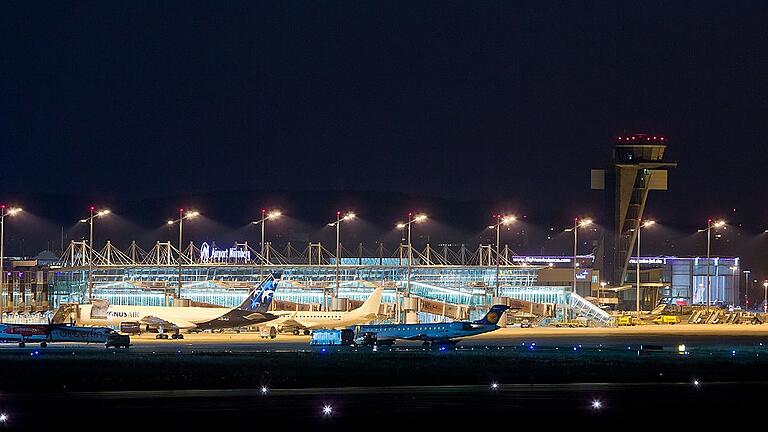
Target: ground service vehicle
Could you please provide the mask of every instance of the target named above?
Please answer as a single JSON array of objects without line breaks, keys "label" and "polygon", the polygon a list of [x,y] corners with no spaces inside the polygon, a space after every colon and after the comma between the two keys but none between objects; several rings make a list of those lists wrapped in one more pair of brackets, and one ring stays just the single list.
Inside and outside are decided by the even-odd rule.
[{"label": "ground service vehicle", "polygon": [[372,332],[363,332],[355,337],[354,340],[355,345],[370,346],[377,345],[377,337],[376,333]]},{"label": "ground service vehicle", "polygon": [[277,329],[273,326],[262,326],[264,327],[260,327],[260,337],[263,339],[273,339],[276,337],[277,333]]},{"label": "ground service vehicle", "polygon": [[626,315],[621,316],[617,317],[616,322],[617,326],[634,326],[642,323],[638,318]]},{"label": "ground service vehicle", "polygon": [[354,332],[350,329],[344,329],[340,330],[317,330],[313,331],[310,345],[315,346],[335,346],[352,345],[354,341]]},{"label": "ground service vehicle", "polygon": [[678,316],[670,315],[661,315],[651,320],[655,324],[676,324],[680,322],[680,320]]},{"label": "ground service vehicle", "polygon": [[105,345],[106,348],[114,347],[117,348],[129,348],[130,344],[130,337],[131,336],[119,333],[115,332],[108,335]]}]

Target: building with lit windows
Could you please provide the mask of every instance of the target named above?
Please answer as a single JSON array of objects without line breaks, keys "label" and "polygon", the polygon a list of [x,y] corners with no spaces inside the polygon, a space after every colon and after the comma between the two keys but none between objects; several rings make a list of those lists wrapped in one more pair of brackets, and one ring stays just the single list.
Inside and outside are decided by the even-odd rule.
[{"label": "building with lit windows", "polygon": [[[336,261],[328,254],[296,256],[291,262],[273,252],[270,261],[262,260],[253,250],[212,253],[204,247],[184,252],[180,266],[177,253],[169,243],[159,243],[150,252],[120,251],[110,244],[94,254],[89,267],[87,244],[73,242],[62,258],[47,265],[11,268],[7,274],[9,292],[5,296],[5,312],[14,312],[56,308],[62,304],[89,302],[89,285],[92,299],[104,299],[113,304],[185,306],[194,302],[234,307],[269,273],[281,273],[282,283],[275,295],[276,300],[315,308],[332,307],[331,298],[336,287]],[[594,268],[594,256],[577,256],[576,291],[572,292],[573,256],[502,256],[499,262],[499,297],[565,306],[585,317],[600,321],[610,319],[604,309],[633,309],[635,304],[624,299],[634,297],[631,286],[615,291],[601,289],[600,272]],[[496,260],[489,256],[481,257],[482,248],[462,264],[456,264],[426,251],[415,251],[411,269],[410,296],[419,299],[419,312],[438,314],[441,305],[459,308],[466,316],[480,314],[494,299],[496,284]],[[642,257],[641,261],[644,309],[648,309],[663,301],[683,301],[688,304],[702,303],[706,297],[706,258]],[[407,286],[407,261],[403,256],[390,257],[343,257],[339,264],[339,298],[349,300],[341,306],[349,308],[362,301],[378,286],[384,286],[383,302],[390,307],[403,296]],[[713,304],[737,304],[739,289],[739,258],[711,258],[710,263],[710,289]],[[35,289],[25,289],[21,279],[35,281]],[[181,297],[177,295],[181,275]]]}]

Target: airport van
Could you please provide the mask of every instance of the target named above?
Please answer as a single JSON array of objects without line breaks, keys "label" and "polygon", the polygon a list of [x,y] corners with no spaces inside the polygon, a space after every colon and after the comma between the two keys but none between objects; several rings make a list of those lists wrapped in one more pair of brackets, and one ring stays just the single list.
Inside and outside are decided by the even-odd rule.
[{"label": "airport van", "polygon": [[670,315],[661,315],[651,320],[655,324],[676,324],[680,322],[680,320],[678,316]]}]

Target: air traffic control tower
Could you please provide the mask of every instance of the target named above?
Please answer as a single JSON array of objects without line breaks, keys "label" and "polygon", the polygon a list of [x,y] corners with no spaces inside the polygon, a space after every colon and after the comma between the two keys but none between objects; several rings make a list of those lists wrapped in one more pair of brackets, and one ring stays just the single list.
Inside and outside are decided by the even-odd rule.
[{"label": "air traffic control tower", "polygon": [[667,191],[668,169],[676,167],[677,163],[664,161],[666,139],[662,136],[636,133],[617,137],[613,155],[613,164],[605,169],[591,169],[591,189],[596,190],[603,190],[605,195],[604,211],[602,223],[606,228],[596,259],[595,267],[600,268],[604,280],[616,286],[626,283],[629,260],[635,246],[637,229],[643,216],[650,191]]}]

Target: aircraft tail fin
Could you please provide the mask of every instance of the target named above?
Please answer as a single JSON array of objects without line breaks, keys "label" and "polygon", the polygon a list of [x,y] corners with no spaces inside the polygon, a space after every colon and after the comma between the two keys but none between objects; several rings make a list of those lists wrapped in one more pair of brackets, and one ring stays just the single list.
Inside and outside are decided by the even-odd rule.
[{"label": "aircraft tail fin", "polygon": [[382,295],[383,291],[383,287],[377,287],[373,292],[357,310],[364,315],[374,315],[378,314],[379,309]]},{"label": "aircraft tail fin", "polygon": [[238,306],[238,309],[260,313],[267,312],[279,283],[281,276],[280,274],[270,274],[261,284],[251,291],[244,301]]},{"label": "aircraft tail fin", "polygon": [[483,318],[473,322],[477,324],[494,325],[498,323],[501,317],[502,313],[509,309],[509,306],[498,304],[492,306]]}]

